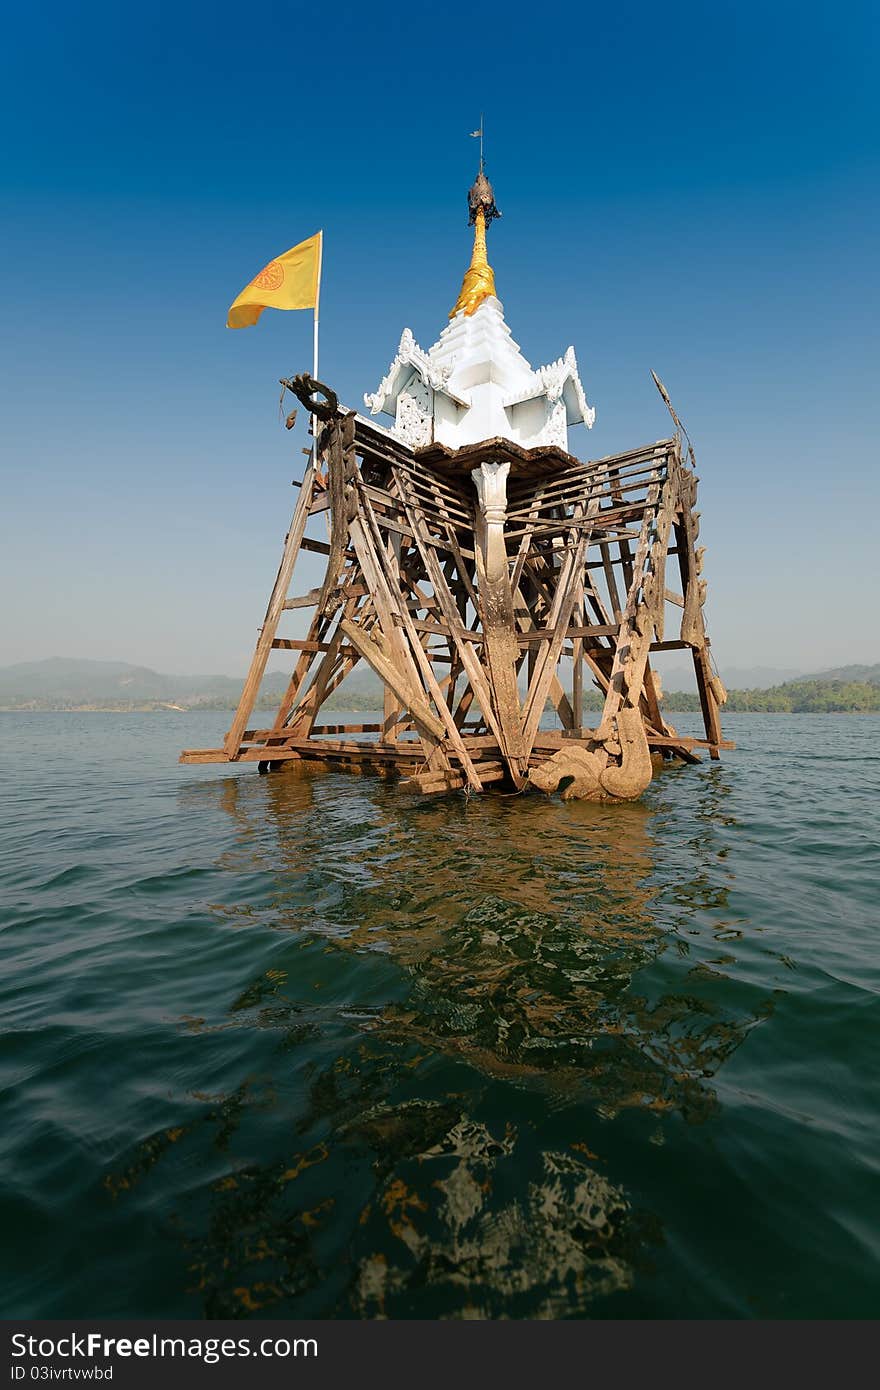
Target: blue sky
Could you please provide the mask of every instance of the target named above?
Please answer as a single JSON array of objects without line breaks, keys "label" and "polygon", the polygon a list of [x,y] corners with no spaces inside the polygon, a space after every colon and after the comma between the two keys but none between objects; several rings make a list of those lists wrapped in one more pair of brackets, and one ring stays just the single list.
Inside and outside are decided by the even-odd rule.
[{"label": "blue sky", "polygon": [[[226,306],[265,261],[322,226],[326,235],[322,311],[322,375],[353,405],[382,377],[405,324],[426,347],[443,328],[470,253],[464,196],[475,171],[476,143],[467,138],[485,108],[488,168],[504,218],[490,232],[490,257],[509,326],[533,364],[575,345],[597,426],[571,433],[576,452],[596,457],[668,434],[668,418],[648,375],[652,366],[664,379],[698,449],[712,642],[720,665],[814,668],[880,658],[874,529],[877,507],[877,8],[866,3],[531,5],[184,4],[40,4],[6,10],[2,169],[3,572],[0,664],[55,655],[121,659],[179,672],[244,670],[275,572],[307,438],[279,427],[277,378],[310,365],[310,314],[266,314],[254,330],[226,331]],[[317,576],[306,566],[293,587],[307,589]]]}]

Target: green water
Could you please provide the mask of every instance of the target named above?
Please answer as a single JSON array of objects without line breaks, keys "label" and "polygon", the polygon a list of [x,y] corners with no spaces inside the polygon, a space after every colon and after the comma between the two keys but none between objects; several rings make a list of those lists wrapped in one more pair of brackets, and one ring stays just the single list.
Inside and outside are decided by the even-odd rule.
[{"label": "green water", "polygon": [[873,1317],[880,1293],[877,884],[878,720],[843,716],[734,716],[725,722],[740,748],[722,763],[661,773],[639,805],[599,806],[525,797],[424,800],[372,779],[302,770],[259,778],[253,769],[177,768],[179,747],[216,744],[228,717],[212,715],[1,715],[3,850],[0,1228],[3,1232],[3,1316]]}]

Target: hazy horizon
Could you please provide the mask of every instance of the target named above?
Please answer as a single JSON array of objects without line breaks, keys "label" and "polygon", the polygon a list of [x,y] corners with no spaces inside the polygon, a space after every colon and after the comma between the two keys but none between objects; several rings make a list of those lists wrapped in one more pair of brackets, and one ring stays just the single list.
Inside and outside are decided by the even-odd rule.
[{"label": "hazy horizon", "polygon": [[[0,665],[0,677],[7,677],[13,672],[33,669],[36,675],[55,664],[108,668],[108,675],[120,669],[142,671],[177,681],[198,680],[244,681],[246,668],[236,671],[204,670],[170,671],[119,658],[51,657]],[[880,663],[848,662],[832,667],[803,668],[760,665],[745,667],[719,662],[718,668],[724,680],[738,687],[761,688],[844,668],[863,669]],[[669,678],[685,678],[687,688],[695,684],[693,668],[685,650],[656,654],[652,659],[652,665],[668,689],[679,690],[685,687],[678,684],[668,685]],[[277,654],[268,664],[263,679],[267,681],[287,680],[291,670]],[[347,679],[354,687],[365,682],[380,685],[379,677],[364,663],[359,663]],[[570,668],[570,661],[563,658],[562,667],[563,673]]]},{"label": "hazy horizon", "polygon": [[[244,672],[277,569],[307,440],[303,418],[289,435],[279,424],[278,378],[311,365],[311,314],[265,314],[256,328],[232,334],[224,327],[227,304],[270,257],[324,227],[321,376],[357,409],[388,368],[405,325],[426,348],[441,332],[471,252],[464,195],[476,169],[476,142],[467,138],[486,106],[486,164],[504,218],[490,230],[490,257],[511,333],[535,366],[574,346],[597,425],[570,433],[572,451],[596,458],[670,434],[672,425],[649,375],[662,376],[697,448],[711,646],[719,667],[819,670],[880,660],[873,553],[861,529],[880,503],[874,442],[877,161],[871,6],[851,5],[845,26],[825,7],[792,4],[571,10],[562,29],[513,4],[479,11],[500,80],[487,91],[473,86],[472,6],[398,16],[343,4],[321,18],[321,48],[333,48],[333,69],[299,52],[291,14],[270,4],[258,25],[263,42],[241,45],[241,12],[220,3],[208,23],[193,5],[144,17],[99,3],[84,10],[10,13],[11,62],[0,100],[18,140],[4,151],[3,212],[9,253],[4,273],[4,543],[0,665],[57,656],[130,661],[164,673]],[[292,591],[305,592],[321,579],[320,558],[301,556]],[[296,613],[283,630],[302,636],[306,617]],[[540,103],[522,101],[542,72]]]}]

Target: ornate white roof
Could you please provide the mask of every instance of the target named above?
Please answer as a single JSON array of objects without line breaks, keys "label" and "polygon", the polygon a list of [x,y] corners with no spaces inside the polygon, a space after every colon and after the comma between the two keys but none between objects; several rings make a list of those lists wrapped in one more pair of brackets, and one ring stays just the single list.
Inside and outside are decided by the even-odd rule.
[{"label": "ornate white roof", "polygon": [[589,405],[579,376],[574,346],[569,346],[562,358],[533,370],[529,387],[525,392],[512,394],[504,403],[508,407],[538,396],[546,395],[549,401],[554,403],[562,397],[566,404],[567,424],[572,425],[583,422],[591,429],[595,419],[595,408]]},{"label": "ornate white roof", "polygon": [[410,329],[404,329],[396,355],[376,391],[363,397],[373,416],[382,412],[395,416],[394,433],[415,447],[437,441],[453,448],[497,437],[509,439],[525,448],[550,444],[568,450],[568,428],[581,422],[591,429],[596,413],[588,404],[572,346],[559,359],[533,370],[505,323],[503,307],[494,292],[494,276],[486,258],[485,235],[487,221],[498,216],[491,188],[482,170],[468,197],[475,228],[474,254],[456,307],[437,341],[426,352],[416,342]]},{"label": "ornate white roof", "polygon": [[[416,342],[410,328],[404,328],[396,354],[375,393],[365,394],[364,400],[373,415],[384,412],[394,415],[398,396],[402,387],[412,376],[412,368],[417,371],[427,386],[434,390],[444,390],[452,371],[451,365],[435,364],[430,357]],[[460,401],[461,405],[468,405],[467,401]]]}]

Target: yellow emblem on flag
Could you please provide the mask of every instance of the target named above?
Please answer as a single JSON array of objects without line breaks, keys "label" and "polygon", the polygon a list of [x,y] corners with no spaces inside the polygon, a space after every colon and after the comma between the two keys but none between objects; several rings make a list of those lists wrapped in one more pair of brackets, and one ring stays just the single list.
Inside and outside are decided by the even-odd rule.
[{"label": "yellow emblem on flag", "polygon": [[264,308],[295,310],[316,307],[318,302],[321,269],[323,232],[319,231],[315,235],[292,248],[267,264],[235,299],[228,312],[227,328],[238,328],[255,325]]}]

